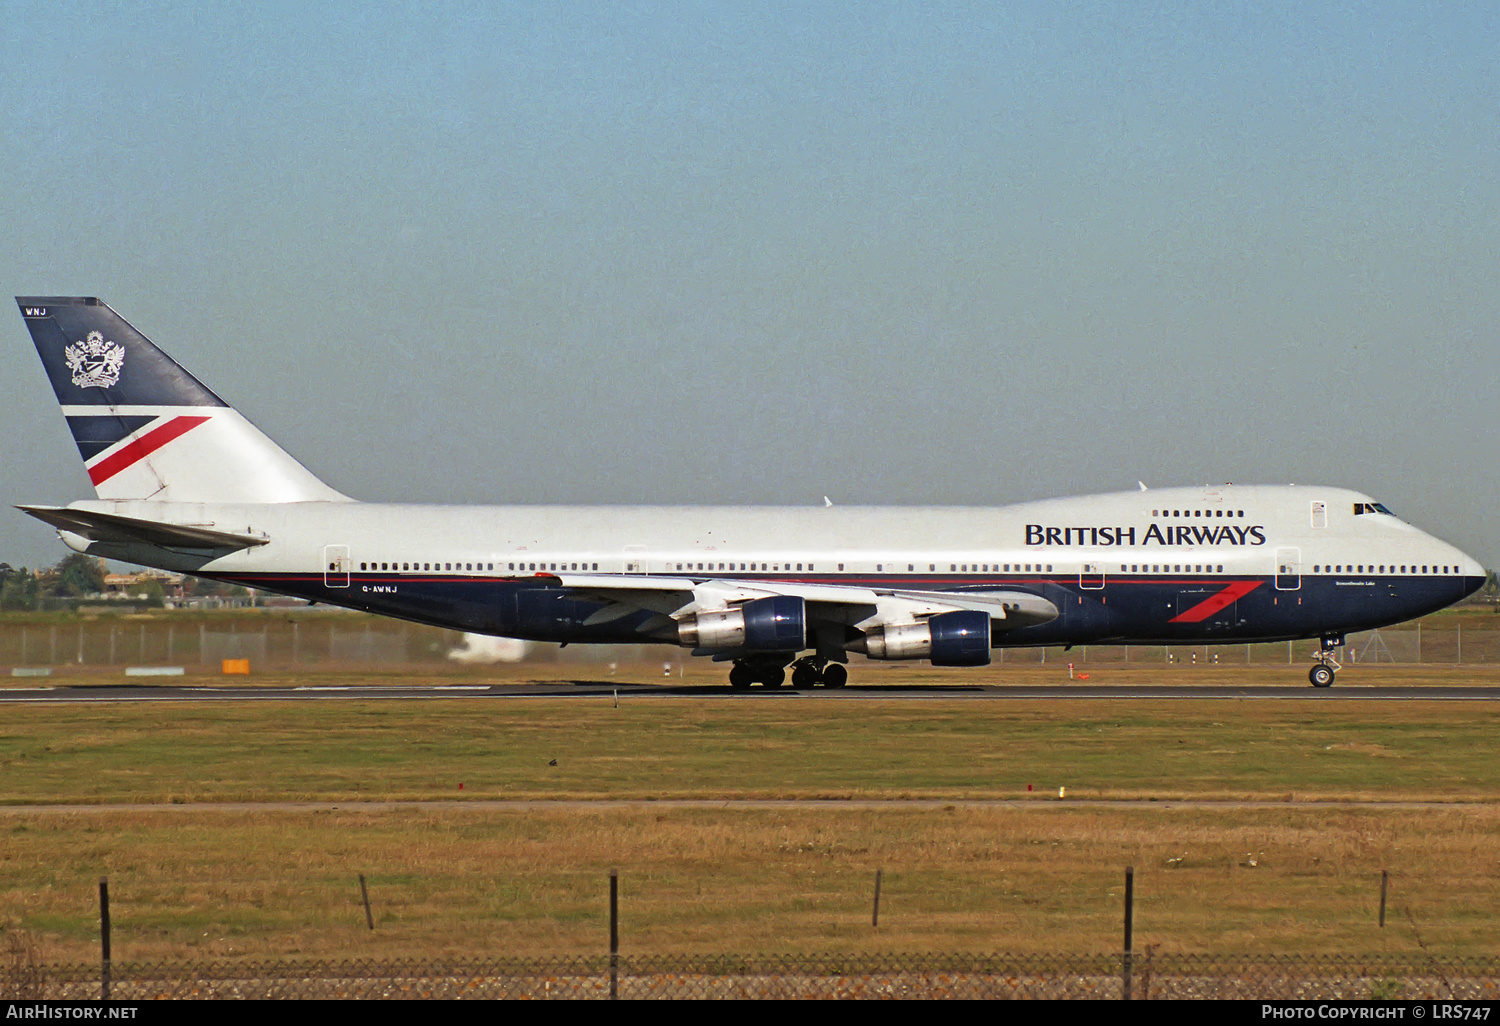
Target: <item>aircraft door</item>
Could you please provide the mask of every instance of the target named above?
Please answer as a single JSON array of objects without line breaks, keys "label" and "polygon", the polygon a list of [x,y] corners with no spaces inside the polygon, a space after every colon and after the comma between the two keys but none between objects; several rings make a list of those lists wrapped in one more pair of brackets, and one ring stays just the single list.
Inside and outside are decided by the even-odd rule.
[{"label": "aircraft door", "polygon": [[642,545],[625,545],[624,550],[624,572],[630,574],[640,574],[646,572],[646,566],[645,555],[647,547]]},{"label": "aircraft door", "polygon": [[1079,578],[1079,586],[1081,590],[1102,590],[1105,585],[1105,569],[1102,563],[1092,562],[1083,564]]},{"label": "aircraft door", "polygon": [[1300,590],[1300,550],[1296,548],[1277,548],[1276,553],[1277,570],[1276,568],[1275,586],[1278,591]]},{"label": "aircraft door", "polygon": [[324,582],[326,588],[349,588],[350,578],[352,566],[349,547],[345,545],[327,545],[323,550]]}]

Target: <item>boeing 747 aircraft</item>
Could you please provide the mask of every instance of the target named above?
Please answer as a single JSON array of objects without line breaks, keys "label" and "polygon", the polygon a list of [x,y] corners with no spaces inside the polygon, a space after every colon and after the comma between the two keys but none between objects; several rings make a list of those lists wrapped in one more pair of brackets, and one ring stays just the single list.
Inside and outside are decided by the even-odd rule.
[{"label": "boeing 747 aircraft", "polygon": [[955,667],[987,665],[995,647],[1195,644],[1320,639],[1309,680],[1323,688],[1334,680],[1333,652],[1347,633],[1400,622],[1447,606],[1480,588],[1486,575],[1475,559],[1406,523],[1367,494],[1321,486],[1233,486],[1145,490],[982,508],[938,507],[602,507],[405,505],[356,502],[321,481],[97,298],[18,297],[17,301],[99,498],[58,506],[17,507],[50,525],[76,551],[463,631],[548,642],[606,644],[660,642],[731,664],[730,684],[780,686],[790,666],[793,686],[843,686],[849,653]]}]

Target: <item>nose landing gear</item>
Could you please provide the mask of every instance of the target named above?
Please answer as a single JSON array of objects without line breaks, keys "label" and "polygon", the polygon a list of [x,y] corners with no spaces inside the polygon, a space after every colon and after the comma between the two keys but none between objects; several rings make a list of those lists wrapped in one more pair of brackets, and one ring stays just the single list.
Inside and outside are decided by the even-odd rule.
[{"label": "nose landing gear", "polygon": [[1316,663],[1309,672],[1309,680],[1314,687],[1321,688],[1331,687],[1334,682],[1336,672],[1342,667],[1333,656],[1336,648],[1344,643],[1344,636],[1323,636],[1319,650],[1313,657]]}]

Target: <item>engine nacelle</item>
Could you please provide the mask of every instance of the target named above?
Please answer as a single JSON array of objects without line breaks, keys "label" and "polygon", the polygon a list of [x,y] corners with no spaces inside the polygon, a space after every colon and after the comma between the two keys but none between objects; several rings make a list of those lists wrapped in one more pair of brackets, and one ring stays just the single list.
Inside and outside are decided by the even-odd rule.
[{"label": "engine nacelle", "polygon": [[732,608],[689,615],[678,622],[678,642],[684,647],[712,650],[742,649],[759,652],[796,652],[806,648],[806,621],[804,600],[799,596],[781,595],[747,602]]},{"label": "engine nacelle", "polygon": [[978,666],[990,664],[990,615],[982,611],[960,610],[935,615],[923,621],[907,624],[892,624],[870,629],[861,640],[850,646],[876,659],[893,660],[927,658],[936,666]]}]

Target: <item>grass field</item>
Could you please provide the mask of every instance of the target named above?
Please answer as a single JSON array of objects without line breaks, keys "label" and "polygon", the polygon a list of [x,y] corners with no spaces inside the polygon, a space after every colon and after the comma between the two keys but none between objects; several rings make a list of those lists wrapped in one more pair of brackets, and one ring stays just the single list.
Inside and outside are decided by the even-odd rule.
[{"label": "grass field", "polygon": [[[48,705],[9,708],[0,731],[0,924],[35,937],[49,959],[86,959],[97,953],[96,879],[110,875],[117,959],[193,956],[403,956],[598,952],[604,944],[608,868],[622,870],[623,946],[632,953],[809,950],[1110,950],[1118,946],[1122,867],[1137,867],[1137,942],[1179,951],[1492,953],[1500,936],[1500,772],[1492,751],[1500,709],[1490,703],[1237,701],[1130,702],[636,699],[626,695],[616,709],[610,700]],[[880,808],[480,807],[468,798],[755,798],[784,796],[891,799]],[[1254,799],[1243,808],[1069,805],[1079,799]],[[1392,872],[1391,918],[1383,931],[1375,925],[1380,870]],[[449,805],[374,810],[359,803],[381,798],[451,800]],[[369,878],[379,928],[365,929],[355,874]],[[869,926],[874,870],[884,870],[881,926]],[[1333,800],[1431,801],[1399,808],[1330,806]],[[65,813],[27,807],[80,801],[114,808]],[[963,799],[1028,798],[1022,808],[965,806]],[[337,803],[339,808],[277,809],[271,803],[302,799]],[[181,810],[133,810],[135,802],[183,803]],[[904,797],[954,803],[914,809]],[[231,800],[263,804],[250,810],[215,807]],[[1173,680],[1218,672],[1181,669]]]},{"label": "grass field", "polygon": [[[1137,945],[1201,952],[1415,952],[1493,954],[1500,887],[1500,816],[1492,806],[1411,811],[1298,808],[1097,810],[1073,808],[886,810],[625,810],[603,806],[586,810],[469,811],[463,810],[101,813],[4,817],[4,915],[39,938],[49,960],[84,960],[97,954],[96,880],[110,875],[115,958],[214,957],[404,957],[598,953],[607,943],[607,871],[619,867],[622,879],[622,947],[629,953],[905,950],[1107,951],[1118,948],[1123,866],[1136,867]],[[1393,872],[1389,924],[1377,927],[1379,873]],[[378,929],[365,929],[356,873],[368,878]],[[884,870],[880,927],[869,925],[875,869]]]}]

